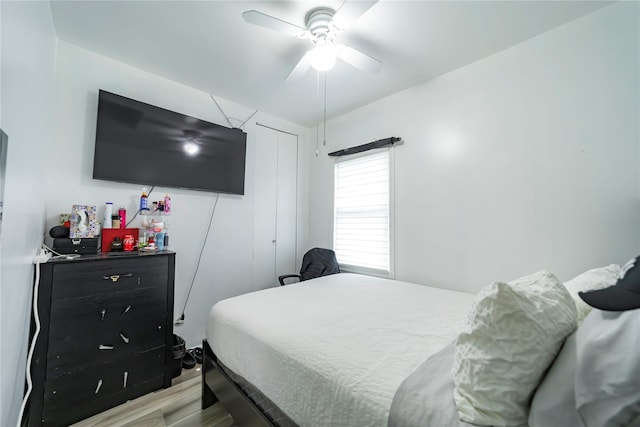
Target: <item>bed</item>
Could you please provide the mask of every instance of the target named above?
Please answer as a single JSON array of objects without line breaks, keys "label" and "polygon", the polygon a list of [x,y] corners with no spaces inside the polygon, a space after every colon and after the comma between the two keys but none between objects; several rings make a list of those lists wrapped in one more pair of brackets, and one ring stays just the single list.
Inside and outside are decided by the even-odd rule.
[{"label": "bed", "polygon": [[[342,273],[282,287],[268,289],[220,301],[212,308],[207,325],[207,338],[203,341],[204,357],[202,402],[203,409],[220,400],[229,411],[237,425],[285,426],[392,426],[433,425],[472,426],[459,418],[451,391],[464,385],[453,382],[451,373],[457,339],[464,335],[475,307],[479,305],[476,295],[403,282],[347,273]],[[576,327],[576,311],[568,292],[562,289],[572,309],[550,309],[550,321],[562,324],[562,314],[568,312],[563,334],[543,371],[547,370],[566,338]],[[541,281],[541,275],[523,282],[529,290],[532,281]],[[523,340],[536,341],[540,325],[536,325],[536,337],[531,339],[523,335]],[[457,360],[460,370],[464,371],[464,361]],[[424,401],[433,402],[425,412]],[[536,311],[536,323],[541,315]],[[545,280],[552,276],[546,272]]]}]

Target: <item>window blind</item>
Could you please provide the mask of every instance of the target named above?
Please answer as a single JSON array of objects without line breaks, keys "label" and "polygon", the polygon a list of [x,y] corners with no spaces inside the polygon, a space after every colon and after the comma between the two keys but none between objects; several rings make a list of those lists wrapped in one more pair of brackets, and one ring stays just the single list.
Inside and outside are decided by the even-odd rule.
[{"label": "window blind", "polygon": [[337,162],[335,166],[334,221],[334,250],[339,263],[343,265],[390,272],[390,232],[389,228],[390,172],[390,150],[385,151],[367,155],[354,159]]}]

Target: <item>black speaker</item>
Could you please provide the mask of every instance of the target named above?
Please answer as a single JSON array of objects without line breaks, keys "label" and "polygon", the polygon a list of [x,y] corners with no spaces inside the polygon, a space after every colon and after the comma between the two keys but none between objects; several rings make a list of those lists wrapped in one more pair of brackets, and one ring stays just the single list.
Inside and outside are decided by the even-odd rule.
[{"label": "black speaker", "polygon": [[69,237],[69,229],[61,225],[59,225],[51,228],[49,233],[51,237],[56,238],[64,238]]}]

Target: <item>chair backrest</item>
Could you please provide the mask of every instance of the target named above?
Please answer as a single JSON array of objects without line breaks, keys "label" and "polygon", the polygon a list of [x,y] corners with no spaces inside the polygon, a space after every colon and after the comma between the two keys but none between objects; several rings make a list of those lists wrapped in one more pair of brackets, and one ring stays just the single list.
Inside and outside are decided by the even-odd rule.
[{"label": "chair backrest", "polygon": [[334,251],[329,249],[321,248],[314,248],[305,253],[300,271],[301,281],[323,276],[340,273],[339,266]]}]

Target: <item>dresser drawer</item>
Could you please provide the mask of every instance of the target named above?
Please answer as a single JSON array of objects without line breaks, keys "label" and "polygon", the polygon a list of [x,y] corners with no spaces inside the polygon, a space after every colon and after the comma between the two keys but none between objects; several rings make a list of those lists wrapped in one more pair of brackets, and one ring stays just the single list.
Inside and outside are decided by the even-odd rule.
[{"label": "dresser drawer", "polygon": [[49,333],[49,353],[61,353],[72,351],[86,344],[97,343],[108,344],[101,332],[106,331],[125,334],[124,343],[128,332],[143,331],[151,333],[163,320],[168,308],[167,289],[160,287],[121,292],[115,292],[109,296],[101,297],[96,296],[63,301],[52,304],[51,309]]},{"label": "dresser drawer", "polygon": [[95,295],[107,295],[118,291],[139,289],[153,287],[167,287],[168,257],[157,256],[132,259],[106,260],[74,264],[72,263],[55,265],[54,269],[51,298],[52,302]]},{"label": "dresser drawer", "polygon": [[92,364],[100,363],[117,358],[129,353],[134,353],[167,344],[165,327],[167,319],[167,288],[158,286],[150,288],[116,292],[107,296],[92,296],[58,301],[52,304],[51,309],[47,363],[47,378],[52,378],[85,368]]},{"label": "dresser drawer", "polygon": [[157,389],[162,383],[165,366],[166,347],[161,347],[142,353],[138,353],[133,356],[83,370],[45,382],[44,393],[43,419],[45,422],[53,417],[60,419],[59,414],[71,410],[77,414],[75,419],[80,419],[96,413],[102,410],[101,400],[108,399],[111,406],[124,402],[131,397],[127,391],[141,384],[152,383],[153,389]]},{"label": "dresser drawer", "polygon": [[[50,351],[47,355],[46,379],[50,379],[88,368],[97,364],[103,363],[144,350],[167,344],[167,334],[165,330],[167,316],[163,316],[151,327],[135,325],[121,332],[104,328],[99,330],[93,335],[72,348],[65,346],[63,342],[57,341],[53,342],[60,351],[56,352]],[[121,333],[128,341],[123,340]]]}]

